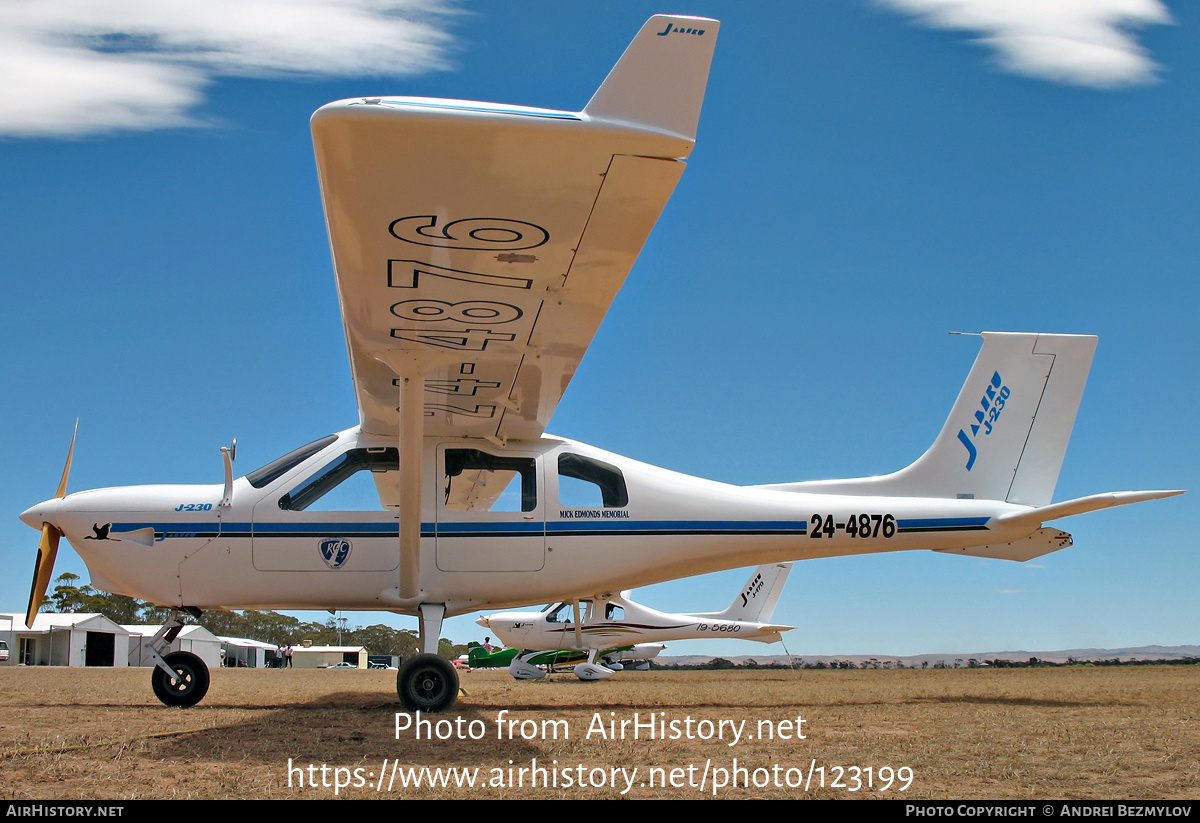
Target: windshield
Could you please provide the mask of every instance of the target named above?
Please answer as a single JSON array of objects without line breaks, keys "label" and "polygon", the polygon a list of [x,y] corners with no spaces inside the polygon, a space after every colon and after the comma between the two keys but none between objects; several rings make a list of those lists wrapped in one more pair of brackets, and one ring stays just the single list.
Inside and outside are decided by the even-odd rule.
[{"label": "windshield", "polygon": [[311,456],[322,450],[337,439],[337,435],[330,435],[295,450],[246,475],[246,478],[254,488],[263,488]]}]

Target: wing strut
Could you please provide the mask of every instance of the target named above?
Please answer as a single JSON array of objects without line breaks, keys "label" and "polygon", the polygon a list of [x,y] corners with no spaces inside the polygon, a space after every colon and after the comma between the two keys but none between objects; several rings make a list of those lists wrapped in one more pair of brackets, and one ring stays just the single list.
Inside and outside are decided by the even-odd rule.
[{"label": "wing strut", "polygon": [[398,592],[401,599],[414,599],[420,595],[420,557],[424,422],[424,376],[436,369],[444,358],[418,358],[414,353],[394,349],[375,352],[373,356],[388,366],[396,376],[395,382],[398,386],[399,517],[399,549],[400,555]]},{"label": "wing strut", "polygon": [[581,649],[583,646],[581,636],[581,624],[579,600],[573,601],[574,624],[576,647]]},{"label": "wing strut", "polygon": [[399,530],[400,564],[399,594],[403,598],[415,598],[419,592],[419,569],[421,526],[420,493],[422,480],[424,408],[424,381],[420,376],[400,375],[399,380],[399,439],[398,448],[400,460]]}]

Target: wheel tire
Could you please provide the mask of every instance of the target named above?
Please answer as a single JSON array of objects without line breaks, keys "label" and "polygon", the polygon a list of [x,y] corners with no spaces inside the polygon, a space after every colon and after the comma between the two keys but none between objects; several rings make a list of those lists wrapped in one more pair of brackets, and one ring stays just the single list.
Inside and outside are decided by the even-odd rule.
[{"label": "wheel tire", "polygon": [[155,667],[152,673],[152,688],[157,698],[166,706],[187,707],[196,705],[206,694],[209,686],[210,678],[207,666],[197,655],[187,652],[175,652],[165,656],[164,660],[177,674],[177,678],[170,678],[161,668]]},{"label": "wheel tire", "polygon": [[429,654],[419,654],[404,662],[397,674],[397,690],[400,701],[409,710],[430,713],[441,712],[453,704],[458,695],[459,681],[457,673],[450,663],[437,655]]}]

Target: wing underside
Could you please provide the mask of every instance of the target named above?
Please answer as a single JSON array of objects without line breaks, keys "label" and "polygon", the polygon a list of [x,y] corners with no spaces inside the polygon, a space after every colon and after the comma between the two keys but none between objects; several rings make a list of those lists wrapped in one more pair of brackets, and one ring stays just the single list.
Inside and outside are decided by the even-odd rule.
[{"label": "wing underside", "polygon": [[629,79],[618,76],[632,54],[642,63],[649,57],[676,65],[684,55],[695,65],[701,52],[703,72],[684,93],[702,98],[715,27],[697,37],[659,35],[665,22],[688,18],[654,18],[642,30],[587,111],[580,114],[455,101],[377,98],[341,101],[320,109],[311,124],[353,377],[364,432],[394,435],[398,426],[399,374],[411,376],[424,383],[424,435],[477,437],[495,442],[539,437],[681,174],[694,140],[677,112],[668,124],[613,119]]}]

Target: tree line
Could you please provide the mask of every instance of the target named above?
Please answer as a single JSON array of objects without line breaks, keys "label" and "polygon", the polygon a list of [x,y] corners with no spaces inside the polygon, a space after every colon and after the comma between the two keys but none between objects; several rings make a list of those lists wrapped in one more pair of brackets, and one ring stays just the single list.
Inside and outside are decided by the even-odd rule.
[{"label": "tree line", "polygon": [[[379,624],[364,627],[350,626],[347,619],[331,616],[323,621],[303,621],[295,617],[271,611],[246,610],[241,612],[214,610],[202,613],[199,618],[185,616],[184,623],[200,625],[217,636],[246,638],[280,646],[299,646],[306,642],[319,646],[363,646],[370,654],[410,656],[419,650],[419,639],[416,633]],[[78,586],[80,576],[65,572],[55,579],[55,586],[42,608],[60,613],[98,613],[121,625],[162,624],[176,614],[175,610],[130,597],[98,591],[88,585]],[[441,637],[438,654],[451,659],[467,652],[466,647]]]},{"label": "tree line", "polygon": [[1001,659],[969,659],[965,665],[948,666],[942,661],[935,662],[932,666],[925,660],[919,665],[906,665],[901,661],[889,660],[885,661],[871,660],[856,662],[849,660],[807,661],[796,657],[791,665],[777,661],[758,662],[751,658],[740,662],[734,662],[724,658],[717,657],[703,662],[666,664],[651,659],[651,668],[658,670],[781,670],[796,669],[831,670],[848,669],[931,669],[968,668],[1029,668],[1087,666],[1191,665],[1200,664],[1200,658],[1191,657],[1143,660],[1139,659],[1123,660],[1116,658],[1085,660],[1070,658],[1065,662],[1046,661],[1033,656],[1026,661]]}]

